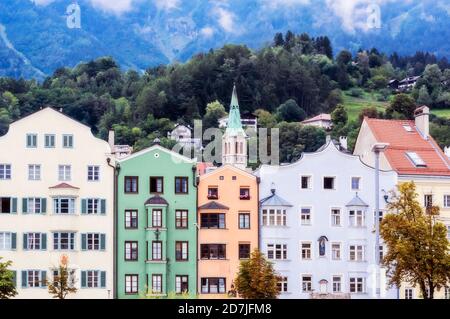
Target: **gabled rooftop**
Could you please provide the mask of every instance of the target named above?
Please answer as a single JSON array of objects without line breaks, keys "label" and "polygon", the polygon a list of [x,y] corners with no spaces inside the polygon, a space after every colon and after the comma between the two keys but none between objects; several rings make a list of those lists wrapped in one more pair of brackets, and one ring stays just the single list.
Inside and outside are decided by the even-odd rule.
[{"label": "gabled rooftop", "polygon": [[271,190],[272,194],[271,195],[265,198],[260,201],[261,206],[267,206],[286,207],[292,207],[293,205],[276,194],[276,190],[274,189]]},{"label": "gabled rooftop", "polygon": [[212,210],[229,210],[229,207],[226,206],[214,201],[211,201],[199,207],[199,209]]}]

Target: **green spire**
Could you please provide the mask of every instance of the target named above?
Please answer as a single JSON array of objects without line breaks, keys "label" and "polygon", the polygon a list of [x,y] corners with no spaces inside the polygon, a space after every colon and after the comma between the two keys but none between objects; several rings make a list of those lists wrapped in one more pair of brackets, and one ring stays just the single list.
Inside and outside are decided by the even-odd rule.
[{"label": "green spire", "polygon": [[241,131],[243,132],[243,130],[240,113],[238,100],[236,87],[234,84],[233,89],[232,97],[230,105],[230,111],[228,120],[227,131],[229,133],[237,133]]}]

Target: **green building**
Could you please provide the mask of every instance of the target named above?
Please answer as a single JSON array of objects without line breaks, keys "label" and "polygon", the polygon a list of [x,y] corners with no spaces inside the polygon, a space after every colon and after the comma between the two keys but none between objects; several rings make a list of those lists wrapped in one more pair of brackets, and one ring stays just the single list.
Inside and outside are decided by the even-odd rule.
[{"label": "green building", "polygon": [[196,215],[197,188],[195,175],[197,166],[194,161],[155,144],[151,147],[118,161],[117,166],[117,247],[116,262],[117,298],[144,298],[150,295],[154,297],[166,297],[175,293],[188,293],[195,296],[197,290],[196,283],[197,240]]}]

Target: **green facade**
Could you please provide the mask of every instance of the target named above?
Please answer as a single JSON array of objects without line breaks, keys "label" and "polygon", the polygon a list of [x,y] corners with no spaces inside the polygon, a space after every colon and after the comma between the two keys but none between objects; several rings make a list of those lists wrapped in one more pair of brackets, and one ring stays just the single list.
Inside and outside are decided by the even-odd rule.
[{"label": "green facade", "polygon": [[[183,291],[186,286],[185,279],[191,296],[196,295],[197,287],[197,230],[196,226],[197,190],[195,183],[195,162],[156,145],[135,154],[119,162],[117,218],[117,292],[118,298],[146,298],[147,293],[163,298],[176,292],[176,277],[179,283],[183,281]],[[138,244],[137,260],[126,261],[126,242],[128,246]],[[138,188],[137,193],[130,193],[125,191],[125,179],[130,186],[130,177],[138,177]],[[130,211],[137,211],[138,221],[137,229],[126,228],[126,213],[128,217],[128,226],[130,226]],[[187,193],[176,193],[176,178],[181,188],[180,177],[187,178]],[[162,277],[162,292],[153,292],[152,286],[154,278],[158,279]],[[155,178],[163,178],[162,183],[163,187],[162,193],[158,182],[157,193],[151,193],[151,176],[153,181],[152,186],[155,191]],[[130,292],[130,278],[135,279],[138,274],[138,292]],[[151,251],[155,245],[161,245],[162,251],[161,260],[152,258],[159,253]],[[177,260],[176,247],[178,241],[178,247],[187,245],[187,249],[178,252],[178,259],[187,258],[187,260]],[[178,218],[178,226],[176,222],[176,214],[178,210],[178,217],[183,214],[187,214],[187,223]],[[160,210],[162,219],[161,227],[153,227],[153,223],[161,224],[156,220]],[[128,274],[128,293],[126,289],[126,280]],[[132,255],[128,251],[128,258]]]}]

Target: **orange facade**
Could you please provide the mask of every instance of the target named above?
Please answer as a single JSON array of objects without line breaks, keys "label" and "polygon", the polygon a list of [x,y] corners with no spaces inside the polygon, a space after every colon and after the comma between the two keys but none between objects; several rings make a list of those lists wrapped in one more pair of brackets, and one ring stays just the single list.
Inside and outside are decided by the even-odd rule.
[{"label": "orange facade", "polygon": [[214,298],[221,297],[233,290],[233,282],[239,269],[240,261],[248,258],[250,253],[258,247],[258,197],[258,181],[256,177],[244,171],[229,165],[226,165],[200,177],[198,189],[198,225],[199,229],[198,242],[198,289],[202,298]]}]

